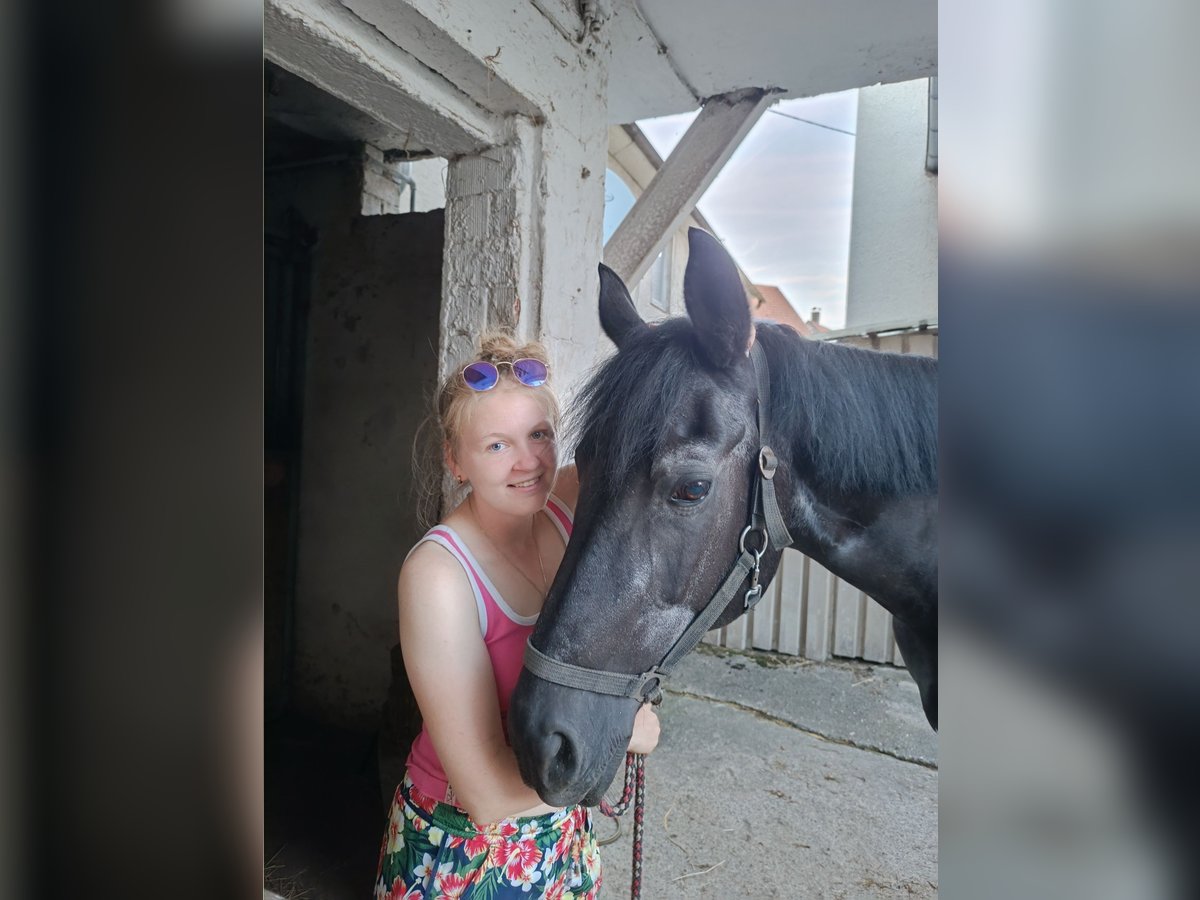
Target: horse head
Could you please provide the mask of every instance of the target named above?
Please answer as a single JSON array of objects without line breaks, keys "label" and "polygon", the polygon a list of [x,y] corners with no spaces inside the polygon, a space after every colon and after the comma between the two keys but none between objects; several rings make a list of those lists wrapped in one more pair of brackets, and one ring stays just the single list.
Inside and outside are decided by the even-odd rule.
[{"label": "horse head", "polygon": [[[745,527],[759,451],[755,373],[747,354],[755,336],[745,293],[734,263],[714,237],[693,228],[684,288],[688,316],[649,325],[640,318],[620,277],[601,265],[600,316],[603,329],[619,350],[595,374],[583,392],[583,423],[576,452],[581,487],[572,537],[530,642],[547,657],[582,667],[635,674],[652,669],[708,603],[738,555],[739,535]],[[507,724],[523,777],[549,804],[595,803],[614,776],[630,738],[639,700],[568,687],[539,678],[525,669],[513,695]],[[745,611],[740,591],[715,623],[724,625]],[[761,577],[765,585],[778,562],[778,552],[764,556]]]}]

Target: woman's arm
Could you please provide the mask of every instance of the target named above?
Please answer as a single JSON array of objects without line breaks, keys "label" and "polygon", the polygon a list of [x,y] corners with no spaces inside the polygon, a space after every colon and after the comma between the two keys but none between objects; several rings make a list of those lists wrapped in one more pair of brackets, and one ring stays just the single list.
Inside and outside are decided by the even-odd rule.
[{"label": "woman's arm", "polygon": [[490,659],[481,637],[474,595],[461,567],[447,552],[433,544],[421,545],[402,567],[398,588],[401,647],[409,679],[439,759],[454,790],[456,801],[478,823],[487,823],[515,815],[535,815],[553,811],[521,779],[514,754],[505,742],[496,696],[496,685]]}]

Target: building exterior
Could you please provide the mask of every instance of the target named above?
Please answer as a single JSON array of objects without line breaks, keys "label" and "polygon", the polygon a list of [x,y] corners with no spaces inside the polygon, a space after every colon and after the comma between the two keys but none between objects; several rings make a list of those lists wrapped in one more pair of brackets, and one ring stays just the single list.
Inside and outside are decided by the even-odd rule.
[{"label": "building exterior", "polygon": [[[912,325],[937,321],[937,173],[926,168],[931,134],[930,118],[936,108],[930,101],[929,78],[862,88],[859,93],[845,330],[861,332],[877,329],[881,325]],[[936,136],[936,118],[931,132]]]},{"label": "building exterior", "polygon": [[814,337],[829,330],[819,322],[819,309],[814,308],[810,320],[806,321],[799,315],[779,288],[772,285],[753,285],[753,292],[749,298],[753,317],[760,319],[766,319],[790,326],[804,337]]},{"label": "building exterior", "polygon": [[[602,258],[635,286],[644,316],[680,312],[679,274],[686,262],[675,235],[695,218],[693,206],[755,120],[777,99],[921,78],[936,72],[936,2],[917,0],[898,5],[844,4],[796,27],[804,8],[750,0],[731,17],[723,4],[685,0],[554,1],[502,4],[476,0],[268,0],[265,10],[268,278],[269,468],[268,703],[352,728],[374,729],[391,680],[395,573],[419,530],[412,513],[412,450],[433,384],[487,326],[508,326],[548,344],[559,385],[568,392],[607,349],[596,317],[597,264]],[[651,172],[613,140],[612,125],[703,108],[669,160]],[[602,239],[606,172],[637,182],[639,198],[606,245]],[[641,284],[662,252],[659,274]]]}]

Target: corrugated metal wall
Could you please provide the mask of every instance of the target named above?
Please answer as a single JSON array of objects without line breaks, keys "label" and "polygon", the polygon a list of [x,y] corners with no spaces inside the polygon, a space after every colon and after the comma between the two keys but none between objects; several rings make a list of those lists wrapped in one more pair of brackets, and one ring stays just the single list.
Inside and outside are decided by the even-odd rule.
[{"label": "corrugated metal wall", "polygon": [[[781,566],[756,608],[729,626],[706,635],[705,642],[735,649],[761,649],[823,661],[831,656],[862,659],[872,662],[905,665],[893,637],[891,615],[855,587],[837,578],[818,563],[791,549],[785,551]],[[887,351],[937,357],[938,334],[935,327],[921,332],[847,338],[838,342]]]}]

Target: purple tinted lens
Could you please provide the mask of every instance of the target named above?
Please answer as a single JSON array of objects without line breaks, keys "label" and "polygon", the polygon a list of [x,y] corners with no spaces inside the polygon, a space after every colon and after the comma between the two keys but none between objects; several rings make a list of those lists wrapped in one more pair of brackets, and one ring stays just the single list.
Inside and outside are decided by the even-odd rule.
[{"label": "purple tinted lens", "polygon": [[525,385],[533,387],[542,385],[547,381],[547,366],[539,360],[526,358],[518,360],[513,363],[513,371],[518,380]]},{"label": "purple tinted lens", "polygon": [[476,362],[465,367],[462,374],[467,385],[475,391],[485,391],[494,387],[498,380],[499,374],[496,366],[488,362]]}]

